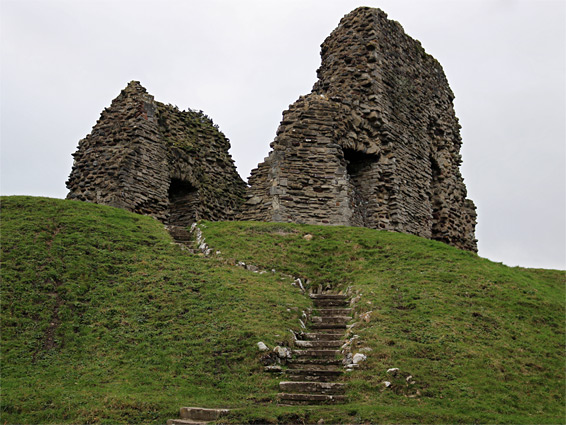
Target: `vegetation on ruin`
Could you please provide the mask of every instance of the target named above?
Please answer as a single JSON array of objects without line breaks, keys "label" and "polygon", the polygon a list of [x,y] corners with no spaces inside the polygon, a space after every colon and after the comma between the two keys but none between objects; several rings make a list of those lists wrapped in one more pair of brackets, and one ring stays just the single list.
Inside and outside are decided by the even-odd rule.
[{"label": "vegetation on ruin", "polygon": [[[163,225],[153,219],[106,206],[45,198],[3,197],[2,202],[1,423],[162,423],[177,416],[180,405],[237,408],[226,420],[238,423],[266,422],[347,423],[562,423],[565,414],[564,327],[565,272],[506,267],[441,243],[407,235],[357,228],[242,222],[200,224],[210,247],[222,254],[208,258],[190,253],[173,244]],[[300,311],[310,304],[286,275],[299,276],[310,285],[346,289],[362,296],[356,305],[356,315],[367,313],[354,328],[357,348],[371,348],[360,368],[346,375],[348,404],[335,406],[283,407],[275,404],[279,378],[264,373],[256,343],[261,340],[270,346],[290,342],[289,328],[297,328]],[[270,271],[261,275],[230,265],[242,260]],[[390,367],[412,376],[413,385],[386,374]],[[392,381],[392,387],[386,389],[383,381]]]}]

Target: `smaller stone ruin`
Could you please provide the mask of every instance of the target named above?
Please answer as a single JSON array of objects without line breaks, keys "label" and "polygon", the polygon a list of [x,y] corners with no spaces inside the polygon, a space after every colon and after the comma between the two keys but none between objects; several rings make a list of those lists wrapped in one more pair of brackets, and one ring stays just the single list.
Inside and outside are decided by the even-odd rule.
[{"label": "smaller stone ruin", "polygon": [[67,198],[115,206],[134,212],[152,216],[170,225],[186,226],[198,219],[217,220],[231,220],[239,213],[247,186],[237,173],[233,160],[228,152],[230,145],[228,140],[203,112],[181,111],[175,107],[158,102],[136,81],[132,81],[102,114],[92,131],[87,137],[79,142],[78,150],[74,155],[74,164],[67,185],[69,192]]}]

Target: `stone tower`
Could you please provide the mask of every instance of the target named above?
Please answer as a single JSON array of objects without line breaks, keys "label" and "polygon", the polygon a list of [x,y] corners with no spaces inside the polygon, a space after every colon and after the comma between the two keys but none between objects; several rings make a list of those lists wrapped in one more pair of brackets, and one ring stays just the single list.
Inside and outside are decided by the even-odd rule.
[{"label": "stone tower", "polygon": [[312,92],[297,101],[285,112],[268,157],[252,172],[249,182],[251,188],[242,218],[252,220],[359,226],[409,233],[441,241],[466,250],[477,251],[474,234],[476,221],[475,205],[466,196],[466,189],[459,171],[461,139],[452,101],[454,97],[440,64],[424,51],[420,43],[405,34],[400,24],[387,19],[387,15],[379,9],[361,7],[346,15],[322,45],[322,63]]},{"label": "stone tower", "polygon": [[132,81],[102,114],[92,131],[87,137],[79,142],[78,150],[74,155],[74,163],[67,185],[70,191],[67,198],[105,204],[152,216],[172,225],[185,226],[197,219],[222,220],[232,220],[240,210],[244,197],[246,186],[238,174],[228,150],[230,146],[229,141],[203,112],[179,111],[176,107],[158,102],[136,81]]}]

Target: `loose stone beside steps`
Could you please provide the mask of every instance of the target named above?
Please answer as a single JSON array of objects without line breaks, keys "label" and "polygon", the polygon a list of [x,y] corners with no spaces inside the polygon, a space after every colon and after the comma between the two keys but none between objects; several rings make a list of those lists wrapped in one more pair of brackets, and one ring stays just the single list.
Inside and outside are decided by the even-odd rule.
[{"label": "loose stone beside steps", "polygon": [[334,382],[343,375],[340,347],[342,346],[347,324],[351,319],[348,296],[339,294],[310,294],[314,307],[314,314],[310,316],[307,325],[312,330],[296,335],[295,348],[292,352],[292,358],[287,361],[288,367],[285,372],[288,379],[279,383],[281,392],[278,396],[280,404],[287,405],[332,404],[345,401],[345,383]]}]

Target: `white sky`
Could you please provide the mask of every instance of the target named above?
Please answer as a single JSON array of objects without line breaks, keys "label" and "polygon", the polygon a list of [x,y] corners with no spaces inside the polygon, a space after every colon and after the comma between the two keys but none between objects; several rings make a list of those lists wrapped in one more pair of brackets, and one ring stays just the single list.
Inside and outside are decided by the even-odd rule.
[{"label": "white sky", "polygon": [[232,142],[231,152],[243,179],[267,155],[283,110],[313,87],[320,62],[320,45],[346,13],[361,5],[381,8],[442,64],[455,95],[456,113],[463,128],[462,170],[469,196],[478,206],[479,255],[508,265],[566,269],[566,129],[566,1],[560,0],[368,0],[364,2],[341,0],[0,0],[0,91],[1,193],[65,198],[67,191],[65,187],[78,141],[89,133],[99,116],[130,80],[139,80],[158,101],[205,111]]}]

